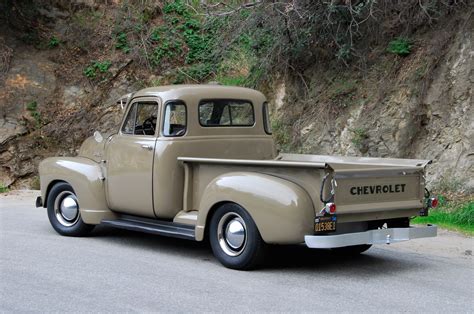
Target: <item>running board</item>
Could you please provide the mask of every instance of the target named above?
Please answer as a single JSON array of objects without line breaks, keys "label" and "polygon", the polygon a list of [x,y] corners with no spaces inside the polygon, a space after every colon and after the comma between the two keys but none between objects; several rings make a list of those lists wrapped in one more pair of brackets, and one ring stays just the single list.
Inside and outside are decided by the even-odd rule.
[{"label": "running board", "polygon": [[123,215],[120,219],[112,220],[102,220],[102,224],[118,228],[160,235],[191,240],[195,240],[195,228],[194,226],[171,222],[167,221],[157,220],[133,216]]}]

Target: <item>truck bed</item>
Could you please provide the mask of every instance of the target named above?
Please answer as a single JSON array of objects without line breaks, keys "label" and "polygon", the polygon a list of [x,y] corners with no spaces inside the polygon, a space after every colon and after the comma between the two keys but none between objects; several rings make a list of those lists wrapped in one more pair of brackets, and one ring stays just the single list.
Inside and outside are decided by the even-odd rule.
[{"label": "truck bed", "polygon": [[[273,160],[224,159],[181,157],[177,159],[187,164],[185,200],[187,210],[193,210],[198,206],[205,182],[211,182],[214,178],[227,172],[256,172],[272,175],[295,183],[305,189],[311,198],[315,212],[319,211],[324,205],[320,198],[320,192],[324,176],[328,176],[328,182],[334,179],[334,201],[337,206],[338,222],[351,222],[415,216],[423,206],[424,196],[424,167],[431,162],[426,160],[382,158],[354,157],[342,157],[315,155],[282,154]],[[331,191],[328,183],[323,188],[323,194],[328,195]]]}]

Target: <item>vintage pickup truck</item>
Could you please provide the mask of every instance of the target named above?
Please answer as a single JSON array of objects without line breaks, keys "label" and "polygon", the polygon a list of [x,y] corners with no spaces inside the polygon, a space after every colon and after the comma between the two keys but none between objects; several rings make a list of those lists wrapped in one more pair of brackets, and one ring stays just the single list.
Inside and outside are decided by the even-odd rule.
[{"label": "vintage pickup truck", "polygon": [[41,195],[36,202],[36,207],[46,207],[51,224],[58,233],[68,236],[84,236],[99,224],[198,241],[209,240],[213,253],[223,265],[236,269],[248,269],[260,264],[266,244],[304,244],[310,248],[326,248],[339,252],[356,254],[367,250],[372,244],[391,243],[417,238],[437,236],[437,226],[410,227],[410,217],[428,214],[428,209],[438,203],[426,190],[424,172],[429,160],[342,157],[290,154],[276,154],[270,126],[267,102],[263,94],[251,89],[213,85],[178,85],[149,88],[125,96],[119,101],[125,113],[122,123],[114,134],[104,136],[97,132],[83,143],[77,157],[62,157],[48,158],[39,164]]}]

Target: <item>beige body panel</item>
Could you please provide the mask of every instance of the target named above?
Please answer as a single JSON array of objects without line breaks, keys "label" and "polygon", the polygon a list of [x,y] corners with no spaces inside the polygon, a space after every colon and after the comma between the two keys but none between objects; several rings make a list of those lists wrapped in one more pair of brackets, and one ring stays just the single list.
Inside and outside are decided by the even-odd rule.
[{"label": "beige body panel", "polygon": [[[108,137],[105,142],[105,156],[107,172],[106,193],[106,198],[109,206],[113,211],[146,217],[155,218],[153,203],[153,177],[154,155],[156,143],[156,136],[150,135],[135,135],[123,134],[121,128],[117,133]],[[161,99],[158,97],[136,97],[130,101],[130,105],[125,112],[124,117],[126,117],[131,107],[134,103],[143,102],[156,104],[156,112],[157,120],[160,120]]]},{"label": "beige body panel", "polygon": [[[104,219],[115,219],[125,214],[165,220],[196,226],[195,233],[196,240],[204,240],[206,224],[215,207],[224,202],[236,202],[249,212],[266,242],[282,244],[304,242],[304,235],[313,234],[315,217],[323,206],[319,196],[323,178],[328,175],[328,181],[335,180],[335,201],[337,205],[338,223],[407,217],[416,215],[423,206],[424,168],[430,161],[424,160],[325,156],[288,154],[276,155],[272,137],[265,132],[262,106],[266,98],[259,92],[244,88],[209,85],[184,85],[143,89],[127,99],[124,118],[135,101],[152,101],[158,104],[157,122],[155,135],[123,135],[120,130],[98,142],[91,137],[82,144],[79,157],[46,159],[40,166],[42,197],[45,202],[52,183],[60,180],[71,184],[78,197],[82,217],[86,223],[98,224]],[[255,125],[242,127],[202,127],[199,121],[198,104],[205,99],[225,99],[248,100],[254,108]],[[186,133],[181,137],[166,137],[163,131],[163,117],[167,102],[178,100],[185,104],[187,116]],[[323,196],[328,197],[330,188],[328,183],[324,188]]]},{"label": "beige body panel", "polygon": [[323,155],[297,154],[281,154],[276,159],[281,160],[307,162],[324,162],[333,165],[333,169],[354,169],[355,171],[359,171],[365,168],[390,167],[412,167],[423,168],[431,162],[430,160],[410,159],[388,158],[364,157],[331,156]]},{"label": "beige body panel", "polygon": [[[144,136],[130,136],[117,134],[111,136],[108,140],[106,152],[107,168],[106,197],[109,207],[116,211],[148,217],[154,217],[152,192],[153,194],[153,151],[157,138]],[[150,146],[151,150],[146,149],[141,146]]]},{"label": "beige body panel", "polygon": [[[179,158],[186,164],[185,192],[183,203],[184,212],[197,212],[196,239],[201,240],[204,236],[204,231],[209,211],[222,202],[233,202],[241,205],[251,214],[259,227],[263,239],[269,243],[301,243],[305,235],[313,233],[313,220],[324,204],[319,199],[322,179],[328,172],[337,178],[339,173],[323,163],[315,162],[263,161],[187,158]],[[338,222],[343,223],[416,216],[423,206],[423,196],[418,192],[424,186],[420,182],[419,169],[404,167],[397,176],[391,169],[389,172],[380,170],[378,165],[372,165],[373,170],[367,168],[359,172],[360,177],[345,179],[351,181],[338,183],[335,201],[338,207]],[[376,195],[375,197],[358,199],[352,195],[346,195],[347,186],[361,181],[365,184],[390,184],[394,181],[406,185],[408,193],[397,195]],[[285,196],[291,196],[294,201],[289,201]],[[289,204],[298,204],[296,209]],[[284,181],[286,183],[285,188],[281,188]],[[342,178],[346,174],[341,171]],[[301,224],[302,220],[309,224]],[[260,177],[265,176],[264,182]],[[411,176],[407,171],[412,171]]]},{"label": "beige body panel", "polygon": [[[170,219],[174,218],[179,211],[183,209],[184,171],[183,165],[177,160],[179,156],[210,157],[214,157],[225,158],[225,156],[232,156],[239,158],[272,159],[273,140],[268,136],[255,136],[251,137],[237,136],[227,136],[209,138],[203,137],[183,138],[159,138],[156,145],[154,169],[153,172],[154,176],[153,180],[154,184],[154,205],[156,217]],[[248,149],[249,145],[255,148],[250,151]]]},{"label": "beige body panel", "polygon": [[47,197],[47,193],[56,182],[61,181],[68,182],[73,188],[78,198],[82,218],[86,223],[97,224],[103,219],[113,219],[118,216],[108,208],[105,196],[105,185],[103,179],[104,171],[99,164],[89,159],[81,157],[55,157],[48,158],[41,162],[39,166],[40,181],[42,198],[46,206]]},{"label": "beige body panel", "polygon": [[282,244],[295,243],[300,243],[304,241],[304,235],[312,233],[314,216],[314,209],[309,195],[300,187],[293,183],[270,175],[253,172],[230,172],[216,177],[210,182],[200,198],[198,209],[198,216],[196,228],[196,240],[203,240],[206,223],[209,211],[217,204],[224,202],[232,202],[238,204],[247,210],[254,220],[265,242]]}]

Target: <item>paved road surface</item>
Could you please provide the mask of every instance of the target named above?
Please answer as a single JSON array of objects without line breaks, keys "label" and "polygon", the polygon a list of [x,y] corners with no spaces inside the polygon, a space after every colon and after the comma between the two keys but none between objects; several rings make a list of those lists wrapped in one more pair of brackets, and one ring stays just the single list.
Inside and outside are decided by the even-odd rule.
[{"label": "paved road surface", "polygon": [[474,239],[443,231],[437,239],[424,239],[388,246],[378,246],[359,257],[351,259],[336,258],[324,251],[309,250],[302,247],[278,248],[271,253],[264,269],[248,272],[229,270],[220,265],[213,257],[209,247],[204,244],[101,227],[97,228],[91,238],[69,238],[60,236],[50,227],[45,210],[33,208],[34,198],[39,193],[30,191],[0,196],[0,312],[78,312],[145,312],[156,311],[189,312],[211,311],[224,312],[300,311],[401,312],[474,312],[474,263],[472,255]]}]

